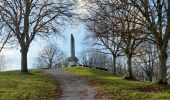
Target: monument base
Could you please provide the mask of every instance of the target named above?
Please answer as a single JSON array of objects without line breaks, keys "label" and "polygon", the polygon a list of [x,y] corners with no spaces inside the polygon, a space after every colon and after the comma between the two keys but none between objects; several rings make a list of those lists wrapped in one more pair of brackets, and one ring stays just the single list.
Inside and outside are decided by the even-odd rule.
[{"label": "monument base", "polygon": [[68,60],[68,66],[77,66],[78,65],[78,61],[77,57],[69,57]]}]

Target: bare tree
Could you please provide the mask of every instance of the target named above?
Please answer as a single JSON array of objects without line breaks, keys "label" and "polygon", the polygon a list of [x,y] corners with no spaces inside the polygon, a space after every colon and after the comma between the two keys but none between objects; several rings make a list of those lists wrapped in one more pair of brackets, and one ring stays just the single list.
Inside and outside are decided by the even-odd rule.
[{"label": "bare tree", "polygon": [[159,61],[159,70],[158,83],[166,84],[167,82],[167,78],[166,80],[167,74],[167,61],[168,57],[167,53],[168,43],[170,39],[170,1],[168,0],[133,0],[129,0],[131,1],[130,3],[140,12],[138,15],[141,19],[141,23],[150,31],[149,33],[152,37],[152,39],[155,43],[158,51]]},{"label": "bare tree", "polygon": [[[114,36],[114,33],[110,31],[107,31],[107,28],[104,28],[104,30],[102,30],[100,25],[102,25],[101,22],[93,21],[95,22],[88,23],[86,24],[88,29],[91,34],[88,35],[86,40],[88,40],[90,38],[94,41],[90,43],[97,46],[99,46],[101,52],[105,53],[106,54],[111,54],[113,59],[112,62],[113,62],[113,66],[112,69],[113,75],[116,75],[116,61],[117,57],[121,56],[122,54],[122,50],[121,48],[123,43],[121,38],[119,37]],[[104,36],[102,35],[106,33],[106,32],[110,35],[108,36]]]},{"label": "bare tree", "polygon": [[90,49],[89,49],[82,51],[82,55],[80,57],[81,60],[80,61],[84,66],[93,67],[94,68],[109,69],[110,66],[107,66],[112,64],[112,62],[110,62],[109,56],[101,52],[97,49],[92,48]]},{"label": "bare tree", "polygon": [[140,46],[140,50],[139,51],[141,52],[138,52],[138,57],[137,55],[134,59],[134,62],[136,62],[136,64],[140,67],[138,68],[143,71],[141,71],[144,77],[145,75],[147,79],[147,80],[152,81],[153,81],[157,74],[158,67],[157,63],[159,62],[157,61],[158,59],[157,51],[154,45],[147,42],[145,42]]},{"label": "bare tree", "polygon": [[[143,28],[144,30],[144,27],[138,24],[138,15],[137,17],[138,11],[134,7],[125,2],[121,2],[118,0],[115,0],[111,1],[91,1],[96,5],[94,9],[90,7],[91,15],[86,18],[85,21],[87,21],[89,30],[94,34],[96,34],[92,36],[98,37],[103,45],[110,51],[113,56],[113,62],[115,62],[116,62],[116,57],[121,55],[122,52],[120,51],[123,51],[127,58],[127,63],[128,67],[127,74],[128,79],[133,79],[131,63],[132,61],[132,56],[137,52],[136,48],[141,44],[146,37],[148,35],[142,34],[144,33]],[[115,64],[114,65],[113,69],[116,69]],[[130,13],[129,10],[132,10]]]},{"label": "bare tree", "polygon": [[[120,16],[121,20],[119,21],[121,22],[117,24],[121,25],[117,27],[119,27],[118,30],[119,33],[116,34],[120,34],[121,39],[122,37],[123,43],[122,47],[125,55],[127,59],[127,72],[125,77],[128,79],[132,79],[134,78],[132,72],[132,58],[135,54],[136,56],[136,50],[137,52],[136,48],[140,45],[141,42],[142,44],[143,40],[142,38],[144,38],[141,33],[141,27],[136,24],[137,22],[135,21],[137,21],[135,17],[137,16],[130,16],[132,15],[128,12],[124,11],[123,14],[123,16]],[[128,7],[129,9],[133,9],[134,8]],[[135,11],[134,13],[136,13]]]},{"label": "bare tree", "polygon": [[126,67],[124,61],[121,60],[123,59],[119,59],[117,63],[117,75],[122,76],[126,73]]},{"label": "bare tree", "polygon": [[86,23],[87,28],[91,34],[90,34],[86,37],[91,38],[92,38],[93,42],[90,43],[93,43],[95,45],[100,46],[101,51],[107,54],[111,54],[113,59],[112,60],[113,64],[112,69],[113,75],[116,75],[116,61],[117,57],[121,56],[122,55],[122,51],[121,46],[123,43],[121,38],[114,33],[116,33],[115,28],[116,21],[114,16],[113,18],[113,15],[117,14],[114,12],[115,8],[109,4],[113,3],[111,4],[116,4],[115,2],[109,1],[111,2],[106,1],[102,1],[98,2],[94,1],[90,1],[95,5],[96,8],[92,8],[90,7],[89,9],[91,13],[90,13],[91,15],[90,16],[86,16],[84,20]]},{"label": "bare tree", "polygon": [[[0,5],[0,12],[1,24],[3,24],[6,30],[7,29],[8,29],[10,34],[15,37],[20,46],[21,58],[21,71],[22,73],[26,73],[28,72],[27,67],[27,55],[31,42],[34,40],[35,36],[47,36],[51,34],[52,33],[57,33],[58,31],[58,25],[61,25],[65,16],[69,16],[69,17],[73,14],[69,11],[73,9],[71,8],[69,8],[73,5],[69,2],[58,0],[52,1],[54,0],[1,0]],[[6,32],[5,29],[4,32]]]},{"label": "bare tree", "polygon": [[64,53],[54,44],[49,44],[45,46],[40,52],[36,60],[37,66],[41,68],[52,68],[56,67],[61,66],[63,57],[64,57]]}]

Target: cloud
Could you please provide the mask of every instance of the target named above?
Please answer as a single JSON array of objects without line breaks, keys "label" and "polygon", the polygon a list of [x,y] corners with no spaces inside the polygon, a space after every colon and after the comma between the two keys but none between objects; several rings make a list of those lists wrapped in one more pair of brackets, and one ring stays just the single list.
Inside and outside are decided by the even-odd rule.
[{"label": "cloud", "polygon": [[[0,54],[5,56],[7,64],[7,66],[5,70],[16,70],[21,69],[21,54],[19,49],[16,49],[12,48],[10,49],[3,49],[1,53]],[[31,68],[35,66],[32,66],[33,62],[35,61],[35,57],[37,56],[39,51],[43,46],[45,43],[38,41],[32,41],[34,42],[30,44],[32,45],[30,46],[27,58],[28,60],[28,67]]]},{"label": "cloud", "polygon": [[[75,13],[76,11],[76,13],[81,15],[81,17],[83,17],[88,13],[87,8],[90,4],[85,0],[77,0],[76,7]],[[87,7],[87,5],[88,5],[88,6]]]}]

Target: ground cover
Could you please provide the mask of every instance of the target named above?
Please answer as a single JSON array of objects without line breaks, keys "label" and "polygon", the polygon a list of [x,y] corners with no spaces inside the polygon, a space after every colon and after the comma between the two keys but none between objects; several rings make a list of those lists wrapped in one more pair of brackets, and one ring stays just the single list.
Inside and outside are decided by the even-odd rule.
[{"label": "ground cover", "polygon": [[4,72],[0,72],[0,100],[55,100],[57,96],[57,87],[55,78],[49,76],[45,74],[44,74],[42,70],[32,70],[28,71],[32,74],[24,75],[23,75],[19,72],[21,71],[14,71]]},{"label": "ground cover", "polygon": [[86,78],[94,85],[100,88],[101,88],[101,92],[102,92],[109,96],[110,99],[117,100],[144,100],[142,99],[149,100],[170,100],[170,87],[168,84],[167,86],[155,85],[153,83],[145,81],[132,81],[124,80],[120,77],[115,77],[109,72],[96,69],[91,68],[79,67],[66,67],[65,70],[66,70],[75,74],[75,75],[82,76]]}]

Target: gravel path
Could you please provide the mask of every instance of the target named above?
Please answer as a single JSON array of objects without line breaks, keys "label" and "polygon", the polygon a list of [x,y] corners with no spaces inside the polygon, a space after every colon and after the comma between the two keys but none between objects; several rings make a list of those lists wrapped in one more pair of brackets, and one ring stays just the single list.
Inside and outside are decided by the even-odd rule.
[{"label": "gravel path", "polygon": [[60,95],[59,100],[107,100],[107,99],[103,97],[99,98],[100,97],[96,98],[96,96],[97,94],[94,87],[89,86],[86,80],[80,77],[74,75],[70,73],[65,71],[61,68],[57,68],[53,69],[49,69],[45,71],[48,74],[52,75],[56,77],[59,83],[59,87],[61,90],[61,97]]}]

